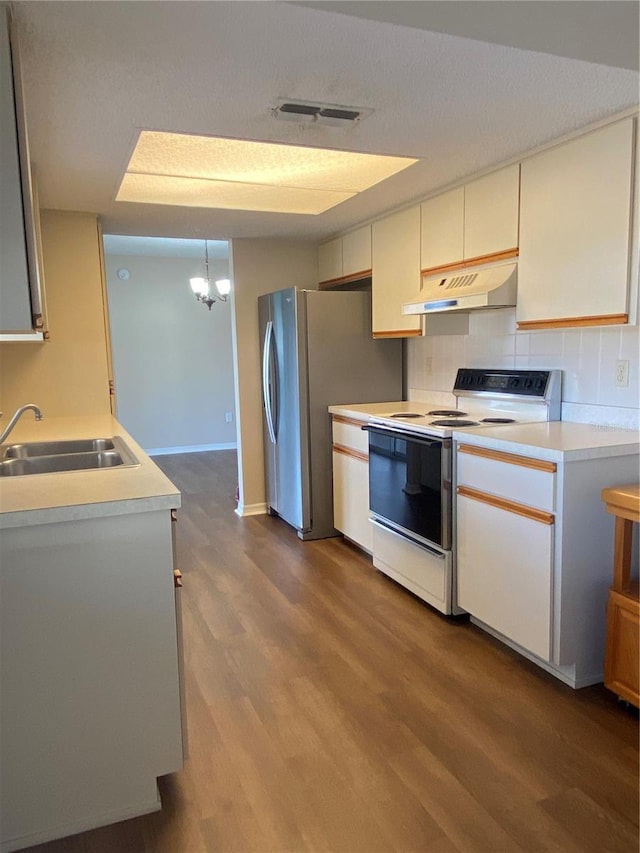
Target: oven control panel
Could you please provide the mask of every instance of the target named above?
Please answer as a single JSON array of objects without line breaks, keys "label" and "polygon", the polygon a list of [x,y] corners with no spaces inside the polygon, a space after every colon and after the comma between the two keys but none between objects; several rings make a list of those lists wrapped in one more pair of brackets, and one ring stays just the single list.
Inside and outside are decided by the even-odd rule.
[{"label": "oven control panel", "polygon": [[453,391],[472,393],[505,394],[515,396],[544,398],[549,388],[551,377],[559,371],[541,370],[517,370],[501,369],[491,370],[468,368],[460,368],[457,373]]}]

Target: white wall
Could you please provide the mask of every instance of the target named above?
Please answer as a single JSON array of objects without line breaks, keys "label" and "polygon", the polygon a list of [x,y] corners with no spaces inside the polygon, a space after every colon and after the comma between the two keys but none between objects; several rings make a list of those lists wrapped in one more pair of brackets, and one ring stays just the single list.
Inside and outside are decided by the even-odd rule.
[{"label": "white wall", "polygon": [[[105,259],[116,393],[116,415],[123,425],[146,450],[203,449],[235,446],[236,435],[230,301],[216,303],[210,311],[196,300],[190,289],[188,278],[202,274],[202,259],[106,255]],[[211,278],[229,277],[227,261],[210,261]],[[116,276],[119,268],[128,268],[131,277],[125,282]],[[225,422],[225,412],[233,412],[233,422]]]},{"label": "white wall", "polygon": [[[515,309],[498,309],[470,313],[469,335],[424,337],[407,341],[409,398],[418,401],[432,393],[451,392],[458,367],[517,368],[557,368],[563,370],[563,419],[633,429],[640,429],[640,328],[636,326],[616,326],[546,331],[516,332]],[[615,386],[615,362],[619,359],[629,360],[629,387],[621,388]]]},{"label": "white wall", "polygon": [[234,239],[231,246],[234,316],[234,346],[236,353],[236,366],[238,422],[239,514],[246,515],[265,511],[265,496],[261,376],[261,358],[259,347],[258,308],[257,299],[259,295],[293,286],[308,289],[317,289],[317,249],[315,243],[266,239]]}]

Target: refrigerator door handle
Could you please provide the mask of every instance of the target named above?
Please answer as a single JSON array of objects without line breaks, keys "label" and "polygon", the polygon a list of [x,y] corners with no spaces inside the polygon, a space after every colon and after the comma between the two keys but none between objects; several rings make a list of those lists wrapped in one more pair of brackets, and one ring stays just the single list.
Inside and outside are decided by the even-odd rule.
[{"label": "refrigerator door handle", "polygon": [[277,443],[273,420],[272,403],[270,389],[270,372],[271,356],[273,340],[273,323],[270,319],[266,324],[263,351],[262,369],[263,375],[263,398],[265,410],[265,416],[270,439],[273,444]]}]

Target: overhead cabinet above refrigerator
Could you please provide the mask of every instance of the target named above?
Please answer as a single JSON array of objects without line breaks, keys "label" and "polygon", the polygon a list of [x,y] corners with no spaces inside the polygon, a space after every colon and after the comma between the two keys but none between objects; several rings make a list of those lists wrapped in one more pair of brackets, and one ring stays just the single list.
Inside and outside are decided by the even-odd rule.
[{"label": "overhead cabinet above refrigerator", "polygon": [[302,539],[314,539],[338,535],[333,525],[331,425],[327,406],[348,403],[379,402],[402,399],[402,343],[396,340],[372,340],[370,295],[364,292],[308,291],[291,288],[259,297],[264,428],[265,468],[268,511],[282,518],[295,528]]}]

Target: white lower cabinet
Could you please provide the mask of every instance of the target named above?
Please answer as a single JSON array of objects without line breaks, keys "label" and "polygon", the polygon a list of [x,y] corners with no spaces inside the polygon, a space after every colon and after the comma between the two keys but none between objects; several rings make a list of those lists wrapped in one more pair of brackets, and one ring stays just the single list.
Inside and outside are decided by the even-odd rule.
[{"label": "white lower cabinet", "polygon": [[334,526],[349,539],[369,553],[372,551],[372,533],[369,521],[369,474],[367,433],[361,430],[362,423],[338,416],[333,417],[333,480]]},{"label": "white lower cabinet", "polygon": [[629,482],[629,472],[638,470],[637,445],[623,454],[607,456],[604,450],[567,460],[562,451],[556,462],[536,456],[537,446],[527,447],[527,456],[487,446],[481,436],[467,436],[456,445],[456,534],[458,603],[479,625],[575,689],[603,681],[606,628],[606,607],[613,549],[613,524],[602,506],[601,488]]},{"label": "white lower cabinet", "polygon": [[458,493],[457,510],[458,554],[458,605],[478,619],[544,660],[549,660],[551,655],[551,604],[554,525],[493,504],[491,495],[470,491]]},{"label": "white lower cabinet", "polygon": [[0,849],[3,853],[160,809],[156,777],[179,770],[183,763],[178,632],[170,515],[162,510],[32,525],[2,530],[2,571],[0,575],[0,617],[3,657],[0,678],[1,743],[0,788],[3,816]]}]

